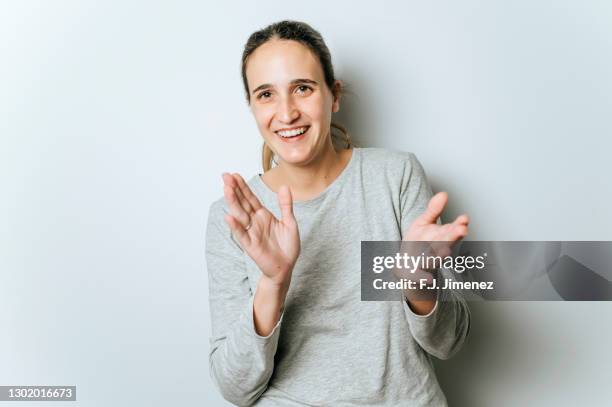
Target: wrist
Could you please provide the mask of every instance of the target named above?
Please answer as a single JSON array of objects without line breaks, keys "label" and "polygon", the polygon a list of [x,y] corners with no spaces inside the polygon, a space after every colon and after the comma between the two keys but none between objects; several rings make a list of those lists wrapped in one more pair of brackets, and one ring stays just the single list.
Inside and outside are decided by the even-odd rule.
[{"label": "wrist", "polygon": [[291,277],[291,272],[286,273],[282,273],[283,277],[276,279],[270,278],[263,273],[258,283],[258,286],[262,286],[265,291],[272,292],[277,292],[281,293],[287,291],[290,283]]},{"label": "wrist", "polygon": [[257,289],[263,296],[269,300],[268,304],[274,304],[282,306],[284,303],[285,298],[289,289],[289,279],[281,281],[275,281],[264,275],[263,274],[257,285]]},{"label": "wrist", "polygon": [[264,275],[263,274],[257,285],[253,303],[253,317],[256,333],[262,336],[268,336],[272,331],[274,327],[278,322],[283,311],[285,300],[288,290],[289,284],[275,282]]}]

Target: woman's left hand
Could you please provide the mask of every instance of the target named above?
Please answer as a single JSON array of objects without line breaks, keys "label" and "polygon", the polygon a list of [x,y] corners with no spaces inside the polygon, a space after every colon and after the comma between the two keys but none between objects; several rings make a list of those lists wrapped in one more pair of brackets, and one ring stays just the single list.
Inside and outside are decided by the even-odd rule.
[{"label": "woman's left hand", "polygon": [[452,242],[460,240],[468,234],[468,229],[469,219],[467,214],[463,214],[459,216],[451,223],[439,225],[436,223],[438,218],[442,213],[448,201],[448,194],[445,192],[439,192],[430,199],[427,209],[418,217],[413,222],[404,236],[402,240],[407,241],[443,241]]},{"label": "woman's left hand", "polygon": [[[443,258],[451,254],[454,243],[467,235],[469,219],[466,214],[459,215],[452,223],[444,224],[437,224],[437,220],[442,213],[448,201],[448,194],[444,192],[439,192],[431,198],[424,213],[415,219],[401,240],[408,243],[402,243],[402,250],[413,256],[417,256],[425,251]],[[430,294],[424,302],[419,292],[421,290],[404,290],[405,295],[413,311],[423,315],[428,314],[436,302],[430,298]],[[426,281],[428,286],[433,281],[434,276],[429,269],[420,268],[411,272],[401,269],[395,269],[394,273],[398,278],[412,280],[416,282]],[[441,242],[438,244],[423,244],[410,242]],[[425,291],[430,293],[430,289]]]}]

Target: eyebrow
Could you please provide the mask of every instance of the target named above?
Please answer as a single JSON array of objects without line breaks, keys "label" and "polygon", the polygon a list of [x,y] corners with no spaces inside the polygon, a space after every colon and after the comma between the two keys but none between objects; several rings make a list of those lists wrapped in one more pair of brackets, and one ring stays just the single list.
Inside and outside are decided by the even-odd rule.
[{"label": "eyebrow", "polygon": [[[315,81],[310,79],[306,79],[302,78],[304,79],[295,79],[290,82],[291,85],[293,85],[301,83],[306,83],[314,85],[318,85],[319,84]],[[253,94],[263,89],[270,88],[274,86],[270,84],[262,84],[253,90],[252,93]]]}]

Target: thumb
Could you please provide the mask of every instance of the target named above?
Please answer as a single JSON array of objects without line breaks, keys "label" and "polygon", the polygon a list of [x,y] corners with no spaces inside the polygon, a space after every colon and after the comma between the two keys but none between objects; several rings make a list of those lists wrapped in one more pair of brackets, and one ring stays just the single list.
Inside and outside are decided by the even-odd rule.
[{"label": "thumb", "polygon": [[442,213],[448,201],[448,195],[445,191],[441,191],[432,197],[429,202],[426,210],[419,218],[419,223],[424,224],[432,224],[436,223],[438,218]]},{"label": "thumb", "polygon": [[281,221],[285,222],[289,220],[294,220],[293,207],[293,201],[292,194],[289,187],[285,185],[281,185],[279,189],[277,196],[278,196],[278,200],[281,212]]}]

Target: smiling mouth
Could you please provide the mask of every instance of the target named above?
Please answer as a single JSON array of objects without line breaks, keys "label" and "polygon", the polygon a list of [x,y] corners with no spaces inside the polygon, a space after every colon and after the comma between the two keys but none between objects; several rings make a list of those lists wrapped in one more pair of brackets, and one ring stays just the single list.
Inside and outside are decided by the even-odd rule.
[{"label": "smiling mouth", "polygon": [[282,139],[286,141],[301,138],[300,136],[303,136],[309,130],[310,126],[304,126],[299,128],[285,131],[276,131],[275,133]]}]

